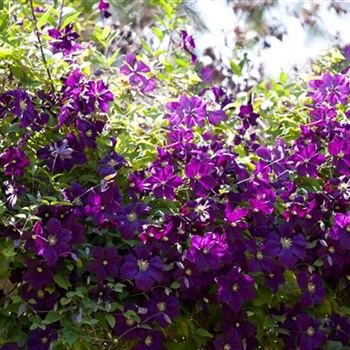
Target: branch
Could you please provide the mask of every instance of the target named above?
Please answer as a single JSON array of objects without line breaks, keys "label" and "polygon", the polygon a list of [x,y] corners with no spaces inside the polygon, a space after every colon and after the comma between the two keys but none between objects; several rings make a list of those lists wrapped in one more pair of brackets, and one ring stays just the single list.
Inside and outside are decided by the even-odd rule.
[{"label": "branch", "polygon": [[36,35],[38,41],[41,54],[42,58],[48,77],[50,81],[51,87],[54,93],[55,90],[53,82],[50,71],[48,67],[47,61],[43,50],[43,46],[38,28],[37,21],[34,10],[33,1],[31,0],[29,0],[30,5],[35,29]]}]

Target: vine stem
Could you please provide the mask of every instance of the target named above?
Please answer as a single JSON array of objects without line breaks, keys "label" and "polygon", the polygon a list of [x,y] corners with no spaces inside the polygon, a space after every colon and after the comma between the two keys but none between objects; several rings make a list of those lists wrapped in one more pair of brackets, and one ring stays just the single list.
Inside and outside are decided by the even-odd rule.
[{"label": "vine stem", "polygon": [[47,61],[43,50],[43,46],[40,35],[37,23],[37,18],[36,18],[34,9],[33,2],[32,0],[29,0],[29,2],[31,10],[34,26],[35,31],[36,35],[38,41],[41,54],[42,58],[48,77],[50,81],[51,89],[52,87],[53,92],[55,92],[55,90],[52,78],[50,71],[48,67]]}]

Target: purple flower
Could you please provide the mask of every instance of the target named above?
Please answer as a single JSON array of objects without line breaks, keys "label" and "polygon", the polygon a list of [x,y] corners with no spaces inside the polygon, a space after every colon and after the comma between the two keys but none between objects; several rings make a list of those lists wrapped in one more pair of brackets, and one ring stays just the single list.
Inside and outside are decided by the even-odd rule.
[{"label": "purple flower", "polygon": [[341,316],[336,314],[332,314],[330,320],[329,329],[330,327],[331,332],[329,336],[328,337],[329,340],[338,341],[342,342],[343,345],[347,345],[349,343],[350,335],[350,321],[348,317]]},{"label": "purple flower", "polygon": [[318,177],[317,168],[326,161],[326,157],[323,154],[317,153],[317,147],[315,143],[312,143],[306,147],[298,147],[293,155],[288,158],[287,163],[290,165],[291,169],[295,167],[299,176],[305,176]]},{"label": "purple flower", "polygon": [[142,228],[147,222],[147,221],[141,218],[148,213],[150,209],[147,205],[143,203],[138,202],[136,203],[131,203],[125,206],[120,208],[117,212],[118,227],[122,235],[123,239],[131,239],[135,238],[135,234],[139,234]]},{"label": "purple flower", "polygon": [[109,18],[112,14],[108,11],[110,6],[110,4],[109,3],[104,1],[105,0],[99,0],[98,7],[99,11],[100,9],[101,15],[105,18]]},{"label": "purple flower", "polygon": [[21,349],[18,345],[17,343],[13,342],[9,343],[7,343],[3,344],[0,348],[0,350],[19,350]]},{"label": "purple flower", "polygon": [[116,152],[112,151],[112,152],[101,160],[100,159],[99,163],[101,167],[99,172],[101,176],[106,177],[116,175],[117,170],[118,170],[127,164],[127,162],[124,157],[123,157],[119,154]]},{"label": "purple flower", "polygon": [[129,83],[134,87],[139,87],[142,93],[149,93],[155,89],[156,81],[154,77],[148,78],[145,74],[150,72],[150,68],[141,60],[137,60],[135,54],[129,54],[125,56],[126,64],[122,65],[120,69],[121,73],[129,77]]},{"label": "purple flower", "polygon": [[160,331],[154,330],[146,330],[148,331],[143,331],[143,333],[142,337],[136,346],[131,349],[133,350],[165,350],[166,348],[162,345],[163,339],[162,333]]},{"label": "purple flower", "polygon": [[191,246],[186,255],[186,257],[190,262],[194,264],[199,271],[206,271],[210,269],[215,270],[220,269],[222,262],[223,257],[228,254],[228,248],[225,235],[221,235],[213,233],[207,233],[203,236],[191,236]]},{"label": "purple flower", "polygon": [[109,108],[109,102],[113,101],[114,98],[112,92],[108,90],[108,84],[101,80],[96,81],[98,82],[93,81],[89,81],[87,84],[88,93],[87,94],[89,97],[90,95],[92,99],[96,99],[96,101],[101,112],[105,113],[108,112]]},{"label": "purple flower", "polygon": [[25,262],[29,269],[25,273],[23,276],[23,280],[31,285],[35,290],[41,289],[45,286],[51,285],[53,282],[53,271],[48,268],[44,262],[32,259],[29,259]]},{"label": "purple flower", "polygon": [[259,114],[255,113],[253,110],[253,109],[252,105],[248,104],[249,105],[242,105],[238,114],[238,118],[240,118],[243,122],[243,129],[247,129],[251,126],[256,126],[257,124],[257,119],[259,116]]},{"label": "purple flower", "polygon": [[214,169],[212,164],[206,162],[202,162],[198,160],[193,160],[188,164],[186,165],[185,169],[185,173],[187,177],[191,179],[190,184],[194,191],[195,195],[203,198],[208,196],[208,194],[217,184],[214,178],[211,174],[212,174]]},{"label": "purple flower", "polygon": [[197,56],[193,53],[193,51],[196,47],[193,37],[186,32],[188,31],[182,30],[180,31],[182,42],[182,47],[186,52],[190,54],[192,64],[195,64],[197,60]]},{"label": "purple flower", "polygon": [[175,200],[175,189],[183,183],[182,179],[174,174],[172,166],[167,166],[164,168],[158,168],[154,169],[153,175],[148,178],[147,181],[150,185],[150,188],[156,198],[164,198],[170,200]]},{"label": "purple flower", "polygon": [[57,338],[57,334],[55,330],[48,326],[46,329],[38,328],[31,333],[28,339],[27,344],[27,349],[30,350],[48,350],[51,346],[51,345]]},{"label": "purple flower", "polygon": [[270,255],[272,257],[277,257],[281,266],[292,269],[298,261],[305,258],[306,252],[306,242],[304,236],[301,234],[292,235],[288,230],[282,229],[280,235],[272,234],[270,236],[266,242],[265,247],[266,254]]},{"label": "purple flower", "polygon": [[33,230],[36,235],[36,239],[35,241],[36,247],[36,251],[38,255],[43,256],[49,266],[54,266],[60,257],[64,257],[69,255],[71,251],[71,247],[70,243],[72,238],[71,232],[64,228],[62,226],[61,222],[55,218],[51,218],[46,224],[45,229],[41,228],[40,221]]},{"label": "purple flower", "polygon": [[163,278],[163,271],[164,267],[161,259],[159,256],[155,256],[151,257],[148,250],[142,247],[134,248],[134,254],[130,254],[126,256],[123,264],[121,268],[121,277],[125,279],[129,279],[134,281],[137,288],[144,291],[150,290],[153,285],[157,282],[160,283]]},{"label": "purple flower", "polygon": [[94,247],[93,252],[93,258],[94,258],[93,262],[89,264],[87,270],[92,273],[96,274],[99,282],[104,281],[107,277],[116,278],[118,274],[118,266],[120,261],[120,257],[118,256],[118,252],[116,247],[102,248],[104,247]]},{"label": "purple flower", "polygon": [[[0,101],[3,99],[7,108],[2,109],[5,111],[10,110],[20,121],[20,125],[22,128],[25,127],[30,126],[33,122],[36,116],[36,111],[35,113],[34,105],[30,97],[27,92],[20,88],[18,89],[9,91],[1,96],[0,97]],[[0,109],[0,117],[2,114],[1,107]]]},{"label": "purple flower", "polygon": [[243,350],[244,348],[242,342],[242,340],[238,332],[234,329],[233,329],[216,338],[213,343],[214,345],[215,350]]},{"label": "purple flower", "polygon": [[339,240],[340,244],[343,249],[350,249],[350,215],[346,214],[336,213],[334,219],[334,223],[329,233],[332,239]]},{"label": "purple flower", "polygon": [[348,97],[350,90],[349,86],[349,82],[344,75],[336,74],[332,75],[328,72],[323,75],[322,79],[318,79],[310,81],[310,85],[314,90],[310,92],[311,98],[317,103],[328,102],[332,107],[338,103],[346,105],[348,101]]},{"label": "purple flower", "polygon": [[49,30],[48,33],[51,38],[56,39],[49,42],[52,48],[53,53],[62,52],[64,56],[66,56],[82,47],[74,41],[80,36],[75,32],[73,30],[73,23],[70,23],[66,26],[60,30],[54,28]]},{"label": "purple flower", "polygon": [[165,105],[172,113],[168,118],[172,124],[177,125],[182,124],[190,128],[194,126],[204,126],[207,112],[206,109],[206,105],[200,97],[194,96],[191,97],[181,96],[179,102],[170,102]]},{"label": "purple flower", "polygon": [[302,291],[300,302],[301,307],[308,307],[313,305],[322,303],[325,296],[325,290],[323,284],[323,280],[321,276],[314,274],[310,274],[306,271],[301,271],[297,276],[297,280],[298,284]]},{"label": "purple flower", "polygon": [[341,174],[346,175],[350,175],[350,142],[344,140],[338,136],[336,135],[332,141],[328,143],[328,148],[329,154],[333,156],[333,162],[335,167]]},{"label": "purple flower", "polygon": [[4,167],[4,171],[5,175],[10,176],[23,176],[24,172],[24,168],[25,168],[29,165],[29,161],[26,156],[22,151],[17,148],[13,147],[8,147],[0,156],[0,162],[3,167]]},{"label": "purple flower", "polygon": [[243,305],[246,300],[251,300],[255,297],[254,284],[254,280],[250,276],[243,273],[240,268],[235,267],[226,275],[221,275],[215,279],[219,287],[217,293],[218,300],[223,303],[227,304],[232,310],[236,312],[240,311]]},{"label": "purple flower", "polygon": [[87,159],[83,151],[84,147],[82,143],[78,141],[77,137],[73,134],[69,133],[66,138],[57,142],[52,145],[41,148],[37,151],[37,155],[39,159],[43,160],[47,160],[47,164],[51,171],[59,172],[71,170],[75,165],[86,163]]},{"label": "purple flower", "polygon": [[16,182],[9,180],[3,182],[3,192],[6,198],[6,204],[7,204],[9,208],[13,209],[15,206],[17,202],[18,196],[24,193],[25,193],[25,187],[21,185],[17,185]]}]

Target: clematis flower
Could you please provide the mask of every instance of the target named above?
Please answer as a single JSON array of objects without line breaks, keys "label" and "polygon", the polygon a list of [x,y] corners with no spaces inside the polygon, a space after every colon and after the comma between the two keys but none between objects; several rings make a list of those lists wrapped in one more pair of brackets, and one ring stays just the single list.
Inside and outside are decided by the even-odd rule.
[{"label": "clematis flower", "polygon": [[221,235],[213,233],[207,233],[203,236],[191,236],[191,245],[186,255],[186,259],[193,263],[199,271],[206,271],[210,269],[215,270],[220,269],[222,262],[223,257],[228,254],[228,248],[225,235]]},{"label": "clematis flower", "polygon": [[79,36],[73,29],[73,23],[70,23],[60,30],[55,28],[48,30],[48,33],[51,38],[56,39],[49,42],[52,48],[52,52],[55,53],[61,52],[65,56],[66,56],[75,51],[80,49],[82,46],[74,42]]},{"label": "clematis flower", "polygon": [[53,282],[53,271],[48,268],[45,262],[32,259],[28,259],[26,262],[28,269],[23,276],[23,281],[30,284],[35,290],[43,289],[44,286],[50,286]]},{"label": "clematis flower", "polygon": [[172,112],[168,118],[171,124],[176,125],[182,124],[190,128],[194,126],[199,126],[203,127],[205,123],[206,113],[207,115],[206,105],[202,99],[196,96],[188,97],[184,95],[179,98],[181,99],[177,102],[170,102],[166,104],[167,109],[168,109]]},{"label": "clematis flower", "polygon": [[94,100],[96,100],[98,106],[100,111],[104,113],[108,112],[109,108],[109,104],[112,100],[113,102],[114,97],[112,93],[108,88],[108,87],[107,83],[102,80],[98,80],[97,82],[93,81],[88,81],[86,85],[87,91],[87,96],[89,96]]},{"label": "clematis flower", "polygon": [[332,332],[328,335],[328,339],[331,340],[336,341],[340,341],[343,345],[347,345],[349,343],[350,335],[350,321],[348,317],[346,317],[336,314],[333,313],[330,318],[329,327],[331,331]]},{"label": "clematis flower", "polygon": [[238,114],[238,118],[239,118],[242,120],[243,124],[243,129],[245,130],[249,128],[251,126],[256,126],[257,124],[257,120],[259,116],[259,114],[255,113],[253,110],[253,109],[252,105],[248,104],[249,105],[242,105]]},{"label": "clematis flower", "polygon": [[143,291],[149,290],[156,282],[160,283],[163,278],[163,271],[164,267],[161,258],[158,256],[150,256],[149,252],[146,248],[138,247],[134,249],[134,254],[128,254],[125,258],[124,262],[121,268],[121,277],[125,279],[129,279],[134,281],[137,288]]},{"label": "clematis flower", "polygon": [[150,72],[150,68],[141,60],[137,60],[135,54],[129,54],[125,56],[126,64],[122,65],[120,69],[121,73],[129,77],[129,83],[134,87],[139,87],[141,92],[145,94],[150,92],[154,90],[156,86],[156,81],[155,77],[147,78],[146,74]]},{"label": "clematis flower", "polygon": [[106,248],[100,247],[94,247],[93,252],[93,258],[94,258],[93,262],[88,265],[87,270],[92,273],[96,275],[99,282],[104,281],[107,277],[116,278],[118,274],[118,266],[120,261],[120,257],[118,256],[118,252],[116,247],[110,247]]},{"label": "clematis flower", "polygon": [[144,330],[142,336],[140,340],[136,346],[131,349],[134,350],[163,350],[167,349],[162,345],[163,340],[163,336],[161,332],[156,330]]},{"label": "clematis flower", "polygon": [[244,302],[248,300],[252,300],[255,296],[254,285],[254,280],[250,276],[243,273],[240,268],[235,267],[226,275],[218,276],[215,280],[219,287],[217,292],[217,296],[219,301],[228,305],[234,312],[238,312],[242,309]]},{"label": "clematis flower", "polygon": [[334,219],[334,223],[332,227],[329,232],[331,238],[336,239],[334,240],[339,240],[340,244],[343,249],[350,249],[350,215],[346,214],[336,213]]},{"label": "clematis flower", "polygon": [[323,280],[320,275],[313,274],[309,274],[307,271],[303,271],[297,274],[297,280],[298,284],[302,291],[300,302],[301,307],[308,307],[313,305],[322,303],[325,296],[325,290],[323,284]]},{"label": "clematis flower", "polygon": [[101,15],[105,18],[109,18],[112,14],[108,11],[110,6],[110,4],[109,3],[104,1],[105,0],[99,0],[98,7],[99,11],[100,9]]},{"label": "clematis flower", "polygon": [[316,103],[328,102],[332,107],[338,103],[345,105],[348,101],[348,97],[350,90],[349,86],[349,82],[345,76],[338,74],[332,75],[328,72],[323,75],[321,79],[311,80],[309,84],[313,89],[310,93],[311,97]]},{"label": "clematis flower", "polygon": [[188,31],[182,30],[180,31],[182,42],[182,47],[186,52],[190,54],[192,64],[195,64],[197,60],[197,56],[193,53],[193,51],[196,47],[193,37],[186,32]]},{"label": "clematis flower", "polygon": [[318,177],[317,168],[326,161],[326,157],[323,154],[317,153],[317,148],[316,144],[312,143],[306,147],[302,148],[300,147],[296,149],[294,154],[288,158],[287,162],[292,168],[296,167],[297,172],[299,176],[305,176]]},{"label": "clematis flower", "polygon": [[193,160],[185,166],[185,173],[187,177],[191,180],[190,184],[193,189],[195,195],[203,198],[207,197],[209,192],[217,185],[215,178],[211,175],[213,172],[213,166],[209,163],[205,163],[198,160]]},{"label": "clematis flower", "polygon": [[35,329],[30,335],[27,342],[27,349],[30,350],[48,350],[51,346],[52,343],[56,340],[58,336],[56,331],[48,325],[45,329],[39,328]]},{"label": "clematis flower", "polygon": [[328,148],[329,154],[333,156],[333,163],[335,167],[341,174],[346,175],[350,175],[350,142],[344,140],[337,136],[335,136],[333,140],[328,144]]},{"label": "clematis flower", "polygon": [[13,147],[8,147],[0,156],[0,164],[3,166],[5,175],[10,176],[23,176],[24,174],[24,169],[29,165],[29,161],[24,152],[23,153],[20,149]]},{"label": "clematis flower", "polygon": [[175,200],[175,189],[180,186],[183,182],[181,178],[173,173],[173,166],[167,166],[164,168],[156,168],[153,174],[147,180],[153,193],[156,198],[165,198],[169,200]]},{"label": "clematis flower", "polygon": [[64,257],[69,255],[72,249],[70,243],[72,238],[71,236],[71,232],[63,228],[61,222],[55,218],[51,218],[47,223],[44,228],[41,227],[41,223],[36,224],[35,232],[40,232],[36,236],[35,244],[36,246],[36,251],[38,255],[43,256],[49,267],[55,265],[60,257]]},{"label": "clematis flower", "polygon": [[302,234],[296,234],[294,235],[289,232],[289,230],[282,227],[281,230],[280,235],[275,234],[271,234],[267,240],[265,244],[265,249],[266,253],[272,257],[277,257],[281,266],[292,269],[297,262],[305,258],[306,252],[306,240]]}]

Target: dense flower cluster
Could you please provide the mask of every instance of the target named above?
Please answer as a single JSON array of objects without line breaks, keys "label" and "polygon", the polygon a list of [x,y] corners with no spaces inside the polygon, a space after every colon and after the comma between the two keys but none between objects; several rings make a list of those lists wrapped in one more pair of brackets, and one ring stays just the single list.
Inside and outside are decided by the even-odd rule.
[{"label": "dense flower cluster", "polygon": [[[169,343],[179,344],[190,342],[189,329],[195,333],[196,344],[189,347],[217,350],[255,349],[271,342],[276,349],[322,350],[330,341],[344,348],[350,342],[350,323],[348,301],[350,250],[350,130],[347,115],[350,81],[347,75],[330,71],[310,82],[308,108],[309,122],[300,127],[300,136],[289,144],[280,139],[272,146],[266,146],[258,133],[260,116],[250,100],[232,111],[224,107],[234,102],[222,87],[205,85],[199,93],[185,92],[164,105],[165,144],[155,145],[157,156],[140,170],[133,170],[123,154],[118,153],[116,147],[118,136],[108,135],[108,113],[114,97],[106,81],[89,79],[77,68],[62,79],[61,89],[46,95],[41,91],[35,97],[21,88],[3,93],[0,97],[0,117],[10,123],[18,123],[19,142],[6,139],[1,145],[0,164],[7,212],[19,211],[30,200],[35,200],[30,219],[3,221],[0,227],[0,238],[11,261],[6,278],[15,286],[16,294],[5,293],[1,305],[8,317],[29,315],[29,321],[19,324],[21,334],[9,331],[6,339],[0,339],[1,349],[46,350],[72,336],[76,327],[87,327],[92,342],[96,341],[95,325],[110,329],[105,338],[134,350],[166,349]],[[150,67],[130,53],[118,71],[141,96],[157,90],[156,77],[150,75]],[[69,25],[62,29],[49,31],[53,51],[70,52],[75,50],[74,42],[78,37]],[[34,182],[34,167],[53,178],[50,187],[37,186]],[[196,64],[193,38],[182,31],[182,47]],[[108,4],[101,0],[97,6],[103,17],[110,17]],[[224,125],[233,130],[234,136],[228,139]],[[38,175],[38,183],[44,182],[42,175]]]}]

